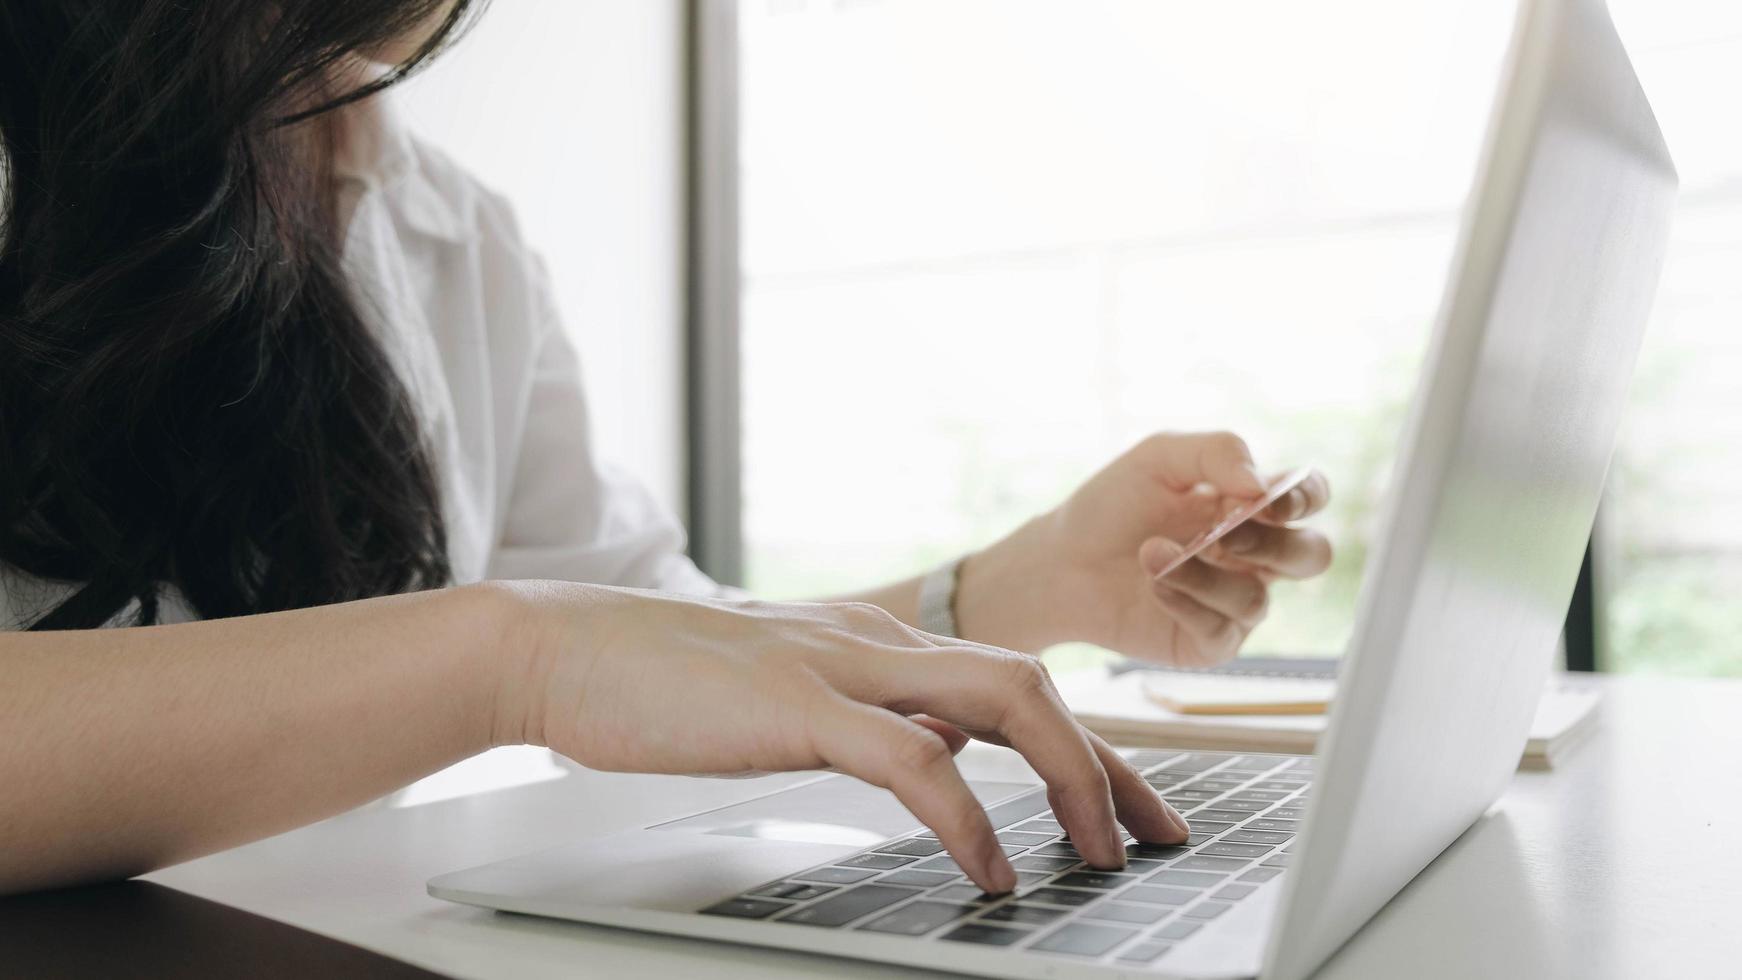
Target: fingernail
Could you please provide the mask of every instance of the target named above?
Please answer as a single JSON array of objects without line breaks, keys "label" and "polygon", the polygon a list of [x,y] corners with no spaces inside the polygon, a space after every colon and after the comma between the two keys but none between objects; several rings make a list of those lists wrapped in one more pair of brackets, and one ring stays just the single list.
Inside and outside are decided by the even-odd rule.
[{"label": "fingernail", "polygon": [[1252,550],[1258,544],[1257,535],[1249,531],[1238,530],[1228,534],[1223,540],[1223,547],[1229,554],[1244,554]]},{"label": "fingernail", "polygon": [[1182,840],[1189,837],[1190,831],[1189,825],[1183,816],[1171,805],[1162,800],[1165,813],[1179,834]]},{"label": "fingernail", "polygon": [[1148,573],[1155,577],[1175,558],[1184,551],[1179,544],[1165,538],[1155,538],[1144,548],[1143,559]]},{"label": "fingernail", "polygon": [[1121,868],[1125,867],[1126,857],[1124,847],[1124,837],[1116,825],[1109,830],[1111,853],[1115,855],[1116,867]]},{"label": "fingernail", "polygon": [[1306,516],[1309,504],[1308,496],[1302,491],[1296,491],[1292,493],[1293,501],[1291,508],[1291,520],[1298,520]]}]

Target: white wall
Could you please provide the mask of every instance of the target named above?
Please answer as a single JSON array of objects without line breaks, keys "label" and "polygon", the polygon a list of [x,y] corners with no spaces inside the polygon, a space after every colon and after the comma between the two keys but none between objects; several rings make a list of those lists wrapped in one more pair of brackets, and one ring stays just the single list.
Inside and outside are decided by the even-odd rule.
[{"label": "white wall", "polygon": [[639,474],[663,502],[681,513],[683,478],[682,403],[683,227],[683,29],[681,0],[493,0],[474,32],[400,93],[415,127],[515,202],[529,238],[548,258],[561,305],[580,343],[600,453]]}]

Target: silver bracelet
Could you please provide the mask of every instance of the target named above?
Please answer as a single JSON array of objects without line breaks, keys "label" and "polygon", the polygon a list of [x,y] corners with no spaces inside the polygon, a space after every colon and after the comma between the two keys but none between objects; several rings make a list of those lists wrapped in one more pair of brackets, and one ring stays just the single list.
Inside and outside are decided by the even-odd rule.
[{"label": "silver bracelet", "polygon": [[918,627],[924,631],[938,636],[959,638],[955,609],[960,569],[967,556],[959,556],[939,566],[924,576],[920,581],[918,601]]}]

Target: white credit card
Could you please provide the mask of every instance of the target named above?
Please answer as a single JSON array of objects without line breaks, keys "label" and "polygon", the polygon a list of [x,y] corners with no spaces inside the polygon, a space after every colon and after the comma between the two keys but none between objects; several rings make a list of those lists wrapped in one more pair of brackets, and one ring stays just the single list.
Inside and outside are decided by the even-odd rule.
[{"label": "white credit card", "polygon": [[1242,505],[1183,546],[1183,551],[1156,574],[1157,578],[1167,575],[1200,553],[1211,544],[1262,512],[1305,481],[1311,472],[1311,468],[1298,468],[1279,477],[1262,497]]}]

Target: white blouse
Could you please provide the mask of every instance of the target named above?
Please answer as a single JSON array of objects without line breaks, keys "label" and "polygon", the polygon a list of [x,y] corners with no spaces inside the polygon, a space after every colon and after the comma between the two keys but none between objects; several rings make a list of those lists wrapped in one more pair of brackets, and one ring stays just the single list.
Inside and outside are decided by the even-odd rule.
[{"label": "white blouse", "polygon": [[[556,309],[543,264],[525,244],[509,203],[409,132],[386,96],[344,109],[345,149],[335,164],[348,221],[343,254],[364,317],[374,324],[419,409],[438,472],[455,584],[491,579],[548,578],[695,593],[723,592],[684,555],[683,529],[641,485],[595,459],[576,351]],[[75,586],[38,580],[0,567],[0,629],[25,626],[70,594]],[[160,622],[197,618],[180,596],[169,591],[160,600]],[[111,625],[131,623],[137,610],[127,609]]]}]

